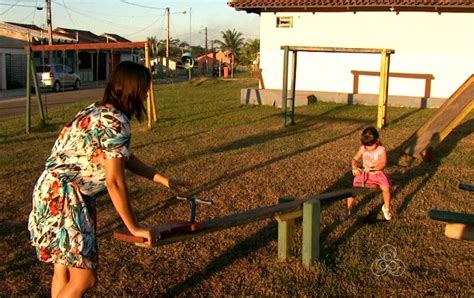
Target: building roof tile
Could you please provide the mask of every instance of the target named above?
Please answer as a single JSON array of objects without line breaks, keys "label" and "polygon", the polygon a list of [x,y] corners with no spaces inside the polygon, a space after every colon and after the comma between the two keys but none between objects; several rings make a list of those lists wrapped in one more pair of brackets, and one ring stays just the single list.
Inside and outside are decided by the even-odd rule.
[{"label": "building roof tile", "polygon": [[243,10],[254,13],[287,11],[304,12],[339,12],[346,11],[350,12],[365,11],[409,11],[446,12],[474,12],[474,0],[235,0],[227,2],[229,6],[233,7],[237,10]]}]

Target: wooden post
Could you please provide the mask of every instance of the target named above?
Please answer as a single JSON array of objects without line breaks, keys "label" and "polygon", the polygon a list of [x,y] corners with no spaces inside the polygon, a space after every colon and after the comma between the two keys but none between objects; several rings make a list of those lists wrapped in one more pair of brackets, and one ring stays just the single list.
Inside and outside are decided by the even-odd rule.
[{"label": "wooden post", "polygon": [[353,83],[353,94],[358,94],[359,77],[359,74],[355,72],[353,72],[353,78],[354,76]]},{"label": "wooden post", "polygon": [[303,204],[303,238],[302,259],[303,265],[307,268],[309,268],[312,262],[319,259],[320,255],[320,208],[321,210],[320,200],[314,200],[308,201]]},{"label": "wooden post", "polygon": [[27,70],[26,77],[26,133],[30,133],[31,127],[31,85],[30,81],[31,71],[31,65],[30,67],[31,61],[31,48],[28,48],[27,55],[27,67],[26,72]]},{"label": "wooden post", "polygon": [[[40,115],[41,123],[44,124],[45,122],[45,116],[42,102],[41,93],[40,93],[38,81],[36,75],[36,71],[35,66],[33,60],[33,56],[32,58],[30,54],[30,67],[34,85],[35,89],[35,92],[38,104],[39,111]],[[31,86],[27,86],[30,88],[31,88]]]},{"label": "wooden post", "polygon": [[[281,215],[275,217],[278,223],[278,259],[282,261],[286,260],[294,246],[295,226],[295,218],[300,217],[302,213],[301,210]],[[294,201],[296,199],[292,197],[282,197],[278,199],[280,204]]]},{"label": "wooden post", "polygon": [[[146,107],[147,113],[147,126],[150,131],[152,127],[152,125],[151,120],[152,122],[151,103],[151,93],[153,92],[152,89],[152,84],[151,82],[149,90],[147,94],[147,109]],[[145,44],[145,63],[147,68],[151,70],[150,68],[149,49],[149,45],[147,41]]]},{"label": "wooden post", "polygon": [[381,54],[380,84],[378,107],[377,127],[380,129],[384,128],[386,124],[386,114],[387,109],[388,89],[389,80],[388,76],[389,72],[390,57],[390,53],[386,49],[382,49]]},{"label": "wooden post", "polygon": [[281,109],[282,109],[281,115],[282,123],[283,127],[286,127],[287,107],[288,84],[288,65],[289,47],[285,46],[281,48],[284,50],[283,61],[283,76],[282,97]]}]

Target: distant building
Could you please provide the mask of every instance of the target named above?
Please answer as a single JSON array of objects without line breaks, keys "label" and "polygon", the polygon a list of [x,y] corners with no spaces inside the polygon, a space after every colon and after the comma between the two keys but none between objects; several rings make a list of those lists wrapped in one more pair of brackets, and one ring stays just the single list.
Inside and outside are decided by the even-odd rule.
[{"label": "distant building", "polygon": [[[0,22],[0,90],[12,89],[24,86],[26,81],[26,56],[24,50],[24,48],[30,40],[33,44],[47,44],[48,40],[47,41],[48,32],[34,25],[22,24],[7,22]],[[75,43],[75,39],[56,32],[53,35],[53,39],[56,44]]]},{"label": "distant building", "polygon": [[[4,22],[0,22],[0,90],[17,88],[25,86],[26,78],[26,57],[24,48],[30,42],[34,45],[48,44],[48,32],[34,25]],[[102,50],[98,51],[94,50],[74,51],[54,51],[52,57],[53,63],[59,63],[67,65],[72,69],[80,76],[83,83],[99,80],[107,80],[110,73],[115,66],[122,61],[129,61],[140,62],[141,49],[119,49],[117,50]],[[78,44],[91,43],[104,43],[129,42],[129,40],[116,34],[109,33],[105,33],[99,36],[89,31],[57,27],[52,33],[54,45],[72,43]],[[49,55],[44,52],[33,52],[33,60],[36,66],[49,63]]]}]

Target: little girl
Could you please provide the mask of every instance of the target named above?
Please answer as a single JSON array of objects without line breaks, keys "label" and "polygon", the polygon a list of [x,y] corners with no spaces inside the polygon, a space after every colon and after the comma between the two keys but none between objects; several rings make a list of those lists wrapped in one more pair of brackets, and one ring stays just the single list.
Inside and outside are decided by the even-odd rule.
[{"label": "little girl", "polygon": [[[389,178],[383,171],[387,163],[387,154],[379,139],[379,134],[376,128],[372,127],[368,127],[363,130],[361,137],[361,141],[362,145],[351,161],[352,168],[352,172],[354,176],[353,185],[357,187],[375,185],[379,187],[382,190],[384,203],[382,210],[385,220],[392,220],[392,215],[390,210],[391,194],[390,192],[392,184]],[[349,197],[347,203],[348,215],[350,215],[355,197]],[[359,161],[362,158],[363,169],[359,168]]]}]

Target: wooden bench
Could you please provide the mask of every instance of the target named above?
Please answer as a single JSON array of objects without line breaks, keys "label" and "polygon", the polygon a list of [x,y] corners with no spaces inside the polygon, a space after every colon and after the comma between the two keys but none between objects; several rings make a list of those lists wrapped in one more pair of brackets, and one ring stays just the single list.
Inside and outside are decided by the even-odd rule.
[{"label": "wooden bench", "polygon": [[[390,72],[389,77],[405,78],[416,79],[421,79],[425,80],[425,87],[424,98],[429,98],[431,90],[431,82],[435,77],[431,74],[424,74],[406,73],[402,73]],[[354,75],[353,86],[353,94],[358,94],[359,80],[359,76],[363,75],[368,76],[375,76],[379,77],[381,72],[371,71],[367,71],[353,70],[350,72]]]},{"label": "wooden bench", "polygon": [[428,212],[428,215],[431,219],[439,221],[447,222],[445,229],[445,236],[449,238],[458,239],[470,240],[474,240],[474,214],[470,214],[453,212],[433,209]]}]

